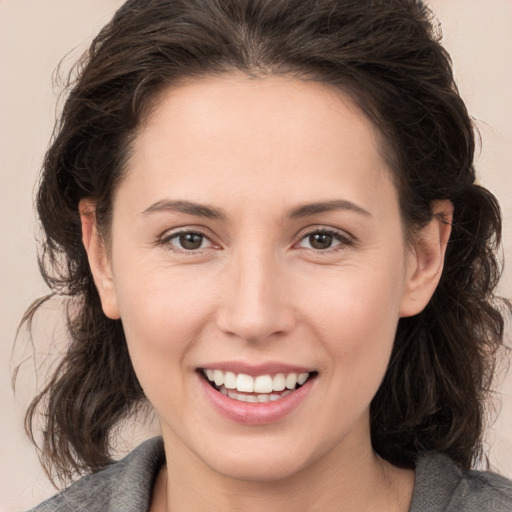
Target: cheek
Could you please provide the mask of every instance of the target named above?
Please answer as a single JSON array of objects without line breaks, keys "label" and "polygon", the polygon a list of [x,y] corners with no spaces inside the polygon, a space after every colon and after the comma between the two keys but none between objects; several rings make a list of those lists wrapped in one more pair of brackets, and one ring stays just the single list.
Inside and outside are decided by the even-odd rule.
[{"label": "cheek", "polygon": [[186,357],[195,340],[199,337],[202,329],[210,314],[210,301],[206,295],[201,293],[199,288],[190,284],[195,282],[191,276],[184,276],[169,269],[155,267],[151,270],[140,270],[131,265],[124,268],[119,268],[116,290],[121,318],[133,364],[142,385],[164,375],[171,380],[177,380],[179,372],[170,373],[171,368],[177,369],[186,363]]},{"label": "cheek", "polygon": [[329,366],[325,374],[328,387],[325,393],[326,407],[329,411],[326,424],[332,424],[332,435],[335,439],[346,434],[349,427],[355,425],[365,428],[369,407],[382,382],[387,369],[393,345],[397,322],[393,318],[392,311],[386,310],[386,306],[375,297],[365,297],[363,293],[360,300],[343,304],[339,301],[340,311],[331,313],[329,324],[325,330],[326,349],[329,354]]},{"label": "cheek", "polygon": [[151,261],[132,261],[124,266],[119,263],[116,275],[116,293],[123,324],[129,323],[143,332],[149,329],[165,329],[168,334],[182,332],[188,333],[195,328],[194,321],[200,311],[204,309],[208,301],[208,288],[198,278],[197,274],[192,271],[184,272],[176,269],[171,266]]},{"label": "cheek", "polygon": [[388,271],[392,266],[380,265],[373,268],[366,266],[364,271],[355,268],[326,281],[329,285],[324,287],[315,294],[309,294],[308,302],[303,309],[309,312],[309,322],[317,332],[330,361],[332,374],[337,386],[345,390],[354,390],[358,393],[366,394],[369,401],[378,388],[386,370],[392,349],[399,317],[399,311],[403,289],[403,273]]},{"label": "cheek", "polygon": [[[385,265],[381,261],[379,266],[365,265],[363,269],[358,265],[334,272],[315,282],[321,282],[322,286],[314,288],[312,279],[304,284],[304,289],[309,293],[301,293],[307,299],[302,309],[312,314],[311,318],[324,333],[331,338],[334,334],[341,339],[353,340],[354,348],[360,348],[369,343],[378,343],[380,339],[385,343],[394,333],[399,317],[399,312],[404,286],[404,273],[396,270],[396,264]],[[350,347],[350,343],[340,345]]]}]

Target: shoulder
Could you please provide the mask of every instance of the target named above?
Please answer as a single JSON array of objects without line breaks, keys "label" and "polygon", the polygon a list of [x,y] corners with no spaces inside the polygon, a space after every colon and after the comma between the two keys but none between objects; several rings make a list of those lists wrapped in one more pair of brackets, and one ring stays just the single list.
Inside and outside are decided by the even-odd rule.
[{"label": "shoulder", "polygon": [[416,480],[411,512],[435,512],[439,511],[456,512],[512,512],[512,481],[494,473],[473,470],[469,471],[464,471],[445,455],[437,454],[431,454],[420,457],[416,469]]},{"label": "shoulder", "polygon": [[31,510],[30,512],[68,512],[80,510],[86,510],[90,512],[113,512],[146,510],[150,502],[153,485],[160,468],[164,461],[164,450],[161,438],[153,438],[141,444],[127,456],[104,470],[84,477],[74,483],[62,492]]}]

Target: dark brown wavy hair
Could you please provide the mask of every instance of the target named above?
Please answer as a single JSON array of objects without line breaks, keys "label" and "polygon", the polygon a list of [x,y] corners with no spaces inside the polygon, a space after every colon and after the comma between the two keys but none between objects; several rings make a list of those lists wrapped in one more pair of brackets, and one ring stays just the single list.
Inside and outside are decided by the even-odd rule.
[{"label": "dark brown wavy hair", "polygon": [[[26,428],[34,441],[34,421],[42,412],[44,431],[40,455],[47,471],[68,479],[77,473],[97,471],[112,463],[112,434],[116,426],[146,400],[129,358],[121,322],[104,316],[82,243],[78,202],[85,197],[96,201],[98,227],[108,233],[111,218],[113,194],[122,177],[137,130],[157,104],[159,93],[184,81],[239,71],[258,78],[281,74],[328,84],[349,96],[379,129],[385,154],[399,192],[403,222],[408,239],[432,218],[433,201],[448,198],[454,205],[453,227],[440,284],[425,310],[416,316],[400,319],[388,371],[371,405],[372,443],[377,453],[396,465],[413,468],[419,452],[444,452],[466,469],[480,457],[485,410],[497,353],[503,344],[504,316],[502,305],[494,293],[500,273],[497,251],[500,243],[501,222],[499,206],[493,194],[476,184],[473,163],[475,137],[471,120],[454,81],[449,54],[441,47],[438,24],[423,2],[416,0],[131,0],[125,3],[98,35],[78,65],[51,144],[45,158],[36,204],[44,236],[40,256],[40,269],[54,296],[67,297],[69,343],[67,351],[45,388],[35,397],[26,414]],[[44,298],[29,309],[22,321],[30,323]]]}]

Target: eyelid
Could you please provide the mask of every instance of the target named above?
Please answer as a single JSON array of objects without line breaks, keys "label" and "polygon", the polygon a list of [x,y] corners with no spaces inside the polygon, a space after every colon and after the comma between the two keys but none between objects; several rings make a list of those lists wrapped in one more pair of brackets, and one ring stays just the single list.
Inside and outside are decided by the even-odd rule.
[{"label": "eyelid", "polygon": [[[189,226],[171,229],[163,232],[158,238],[156,243],[163,246],[167,249],[173,252],[192,255],[201,253],[206,249],[219,247],[203,229]],[[202,248],[194,250],[178,249],[171,247],[170,241],[184,234],[197,234],[203,236],[213,247]]]},{"label": "eyelid", "polygon": [[[316,225],[305,228],[294,237],[299,239],[293,245],[294,248],[307,237],[317,233],[330,234],[341,243],[332,248],[321,250],[309,249],[320,254],[328,254],[345,248],[348,246],[353,246],[356,242],[356,238],[345,231],[328,226]],[[157,245],[162,245],[174,252],[180,253],[197,254],[211,247],[194,250],[184,250],[174,249],[170,247],[170,240],[174,239],[183,234],[198,234],[204,237],[213,247],[220,248],[219,244],[215,243],[210,235],[204,229],[192,226],[183,226],[164,231],[156,240]]]},{"label": "eyelid", "polygon": [[293,244],[296,246],[306,238],[316,233],[329,234],[341,243],[331,248],[322,250],[310,248],[312,249],[303,248],[314,252],[326,255],[346,248],[355,245],[356,239],[346,231],[331,227],[319,225],[306,228],[306,231],[299,232],[298,241]]}]

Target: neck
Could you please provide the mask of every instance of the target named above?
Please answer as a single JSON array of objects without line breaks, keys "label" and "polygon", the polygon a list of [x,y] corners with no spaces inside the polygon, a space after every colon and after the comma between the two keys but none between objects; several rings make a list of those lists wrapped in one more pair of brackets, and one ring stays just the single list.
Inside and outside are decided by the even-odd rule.
[{"label": "neck", "polygon": [[207,466],[183,446],[165,442],[168,465],[163,468],[155,489],[152,511],[181,512],[195,510],[260,512],[282,512],[311,511],[333,512],[341,510],[348,512],[374,511],[381,510],[403,512],[409,510],[414,484],[414,472],[397,468],[384,461],[373,452],[369,441],[343,453],[334,450],[306,468],[283,479],[268,481],[242,481],[220,474]]}]

